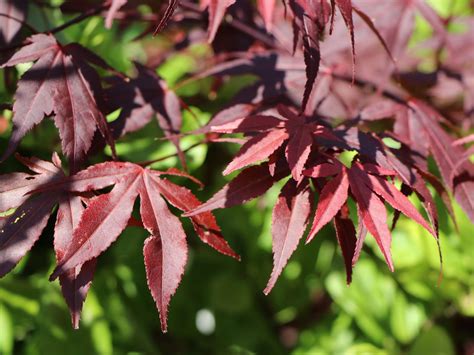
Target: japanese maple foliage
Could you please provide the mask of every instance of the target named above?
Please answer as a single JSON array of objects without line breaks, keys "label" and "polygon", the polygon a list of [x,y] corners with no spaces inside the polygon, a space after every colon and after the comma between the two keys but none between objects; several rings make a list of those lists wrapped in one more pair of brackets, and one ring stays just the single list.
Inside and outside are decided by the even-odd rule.
[{"label": "japanese maple foliage", "polygon": [[[439,246],[439,218],[433,190],[440,197],[449,215],[454,219],[451,195],[474,222],[474,166],[469,159],[474,150],[463,147],[473,142],[474,94],[473,52],[461,49],[472,45],[473,18],[442,17],[424,0],[383,1],[367,0],[257,0],[255,4],[241,0],[204,0],[197,3],[181,0],[172,0],[159,6],[154,2],[131,0],[66,1],[60,9],[76,17],[40,34],[25,21],[29,6],[26,1],[0,0],[1,67],[15,70],[19,64],[33,63],[19,79],[12,100],[12,132],[2,162],[18,149],[27,132],[50,116],[58,129],[66,170],[55,152],[51,162],[15,155],[30,171],[0,175],[0,271],[0,277],[11,271],[40,237],[50,218],[55,218],[54,249],[57,263],[50,280],[58,278],[74,324],[78,328],[80,313],[101,254],[113,244],[128,225],[144,227],[150,236],[144,241],[143,254],[148,286],[159,313],[162,331],[166,331],[169,304],[181,280],[187,263],[188,247],[183,226],[169,206],[181,211],[202,241],[223,254],[240,259],[224,238],[212,211],[242,204],[263,195],[274,185],[282,187],[272,211],[273,270],[263,293],[269,294],[303,236],[309,244],[327,224],[332,224],[345,264],[348,284],[368,233],[373,236],[391,272],[397,263],[391,257],[392,231],[401,213],[423,227]],[[200,68],[172,88],[153,68],[135,61],[135,73],[121,73],[96,54],[77,43],[60,43],[56,34],[93,16],[103,16],[106,28],[147,20],[139,5],[148,4],[156,21],[135,39],[154,33],[176,42],[172,54],[199,42],[216,54],[200,63]],[[187,155],[179,140],[186,135],[204,135],[204,140],[194,146],[219,142],[243,142],[237,153],[222,172],[226,175],[242,170],[203,204],[191,191],[168,180],[168,176],[180,176],[201,184],[187,172]],[[174,145],[183,170],[154,171],[150,162],[127,162],[114,152],[115,141],[144,127],[155,117],[165,139]],[[222,85],[249,73],[253,78],[223,106],[214,110],[209,122],[193,131],[183,132],[183,110],[188,99],[206,108],[213,95],[181,98],[178,89],[194,81],[207,79],[218,96]],[[414,49],[408,46],[414,32],[416,15],[423,17],[431,28],[432,37]],[[106,144],[111,148],[110,160],[90,165],[93,158],[96,162]],[[108,123],[106,116],[119,109],[118,118]],[[418,49],[430,52],[428,61],[418,56]],[[137,199],[140,221],[132,216]],[[464,31],[452,31],[452,25],[464,25]],[[161,58],[150,58],[149,63],[160,63]],[[425,212],[418,211],[415,196]]]}]

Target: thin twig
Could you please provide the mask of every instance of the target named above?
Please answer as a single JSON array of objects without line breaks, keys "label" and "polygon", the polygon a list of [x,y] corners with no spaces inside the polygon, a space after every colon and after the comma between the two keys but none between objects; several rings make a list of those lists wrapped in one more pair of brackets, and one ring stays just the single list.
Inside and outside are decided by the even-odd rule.
[{"label": "thin twig", "polygon": [[[159,158],[152,160],[137,163],[137,165],[144,166],[148,166],[153,164],[159,162],[178,156],[178,152],[174,152],[176,153],[169,154]],[[181,152],[186,153],[195,148],[203,144],[207,144],[209,140],[205,139],[199,142],[198,142],[183,150]]]},{"label": "thin twig", "polygon": [[101,6],[88,10],[80,15],[70,20],[59,26],[48,31],[48,33],[53,34],[60,32],[66,29],[71,26],[81,22],[87,19],[88,18],[98,14],[105,10],[109,6],[106,4],[101,5]]},{"label": "thin twig", "polygon": [[10,15],[4,13],[0,13],[0,17],[5,17],[19,23],[23,26],[27,28],[33,33],[35,34],[39,32],[38,30],[37,30],[31,25],[24,20],[20,19]]}]

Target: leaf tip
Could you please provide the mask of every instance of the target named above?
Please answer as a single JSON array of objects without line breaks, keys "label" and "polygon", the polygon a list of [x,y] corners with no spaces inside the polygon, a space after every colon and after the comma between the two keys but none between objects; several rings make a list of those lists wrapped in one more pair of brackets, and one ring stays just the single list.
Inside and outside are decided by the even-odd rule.
[{"label": "leaf tip", "polygon": [[274,286],[274,282],[271,281],[273,280],[269,280],[268,284],[267,285],[263,291],[264,295],[267,296],[269,295],[272,290]]}]

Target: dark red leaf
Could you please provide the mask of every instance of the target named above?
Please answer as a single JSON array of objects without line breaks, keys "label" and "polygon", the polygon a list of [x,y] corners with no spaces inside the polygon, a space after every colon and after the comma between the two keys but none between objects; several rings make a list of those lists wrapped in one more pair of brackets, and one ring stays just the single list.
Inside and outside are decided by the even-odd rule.
[{"label": "dark red leaf", "polygon": [[352,261],[355,254],[355,250],[357,241],[356,235],[356,231],[353,223],[349,216],[344,216],[339,212],[336,216],[334,220],[334,224],[338,241],[341,248],[345,264],[346,270],[346,275],[347,284],[350,284],[352,280],[352,267],[353,269]]},{"label": "dark red leaf", "polygon": [[[439,168],[442,177],[446,185],[452,190],[457,201],[472,221],[474,221],[474,165],[467,161],[460,165],[458,163],[458,158],[463,156],[463,151],[461,147],[455,146],[453,144],[454,139],[449,136],[440,126],[437,122],[443,119],[432,109],[419,101],[412,101],[411,104],[417,112],[417,117],[421,122],[424,131],[428,139],[430,150]],[[453,181],[453,176],[457,176]]]},{"label": "dark red leaf", "polygon": [[283,269],[296,248],[306,229],[309,215],[311,211],[310,191],[308,183],[302,183],[298,188],[295,181],[289,180],[283,189],[273,210],[272,220],[273,258],[273,268],[272,273],[264,292],[266,294],[270,293]]},{"label": "dark red leaf", "polygon": [[18,51],[4,66],[13,66],[18,64],[37,60],[35,64],[24,74],[18,85],[13,108],[13,131],[7,151],[3,153],[2,161],[13,152],[23,136],[34,126],[42,121],[44,117],[54,113],[54,121],[60,132],[63,152],[69,157],[72,172],[77,170],[77,166],[82,162],[91,145],[97,125],[105,136],[107,128],[105,118],[97,106],[95,97],[99,80],[95,71],[79,58],[68,52],[68,46],[63,47],[50,35],[38,34],[30,38],[31,43]]},{"label": "dark red leaf", "polygon": [[360,178],[349,169],[348,174],[351,191],[355,197],[364,224],[368,230],[374,237],[391,271],[395,270],[394,269],[390,251],[391,241],[391,235],[387,223],[387,214],[386,209],[383,203],[365,184],[361,183]]},{"label": "dark red leaf", "polygon": [[340,164],[323,163],[310,168],[304,171],[304,175],[309,176],[314,178],[327,177],[335,175],[340,173],[341,172],[342,164],[338,163]]},{"label": "dark red leaf", "polygon": [[145,173],[143,179],[143,183],[140,189],[140,212],[144,226],[153,235],[145,241],[144,252],[144,258],[146,267],[147,281],[150,291],[155,301],[158,310],[160,314],[161,326],[163,332],[167,332],[167,318],[169,302],[176,290],[181,280],[187,260],[187,251],[186,236],[179,219],[170,212],[165,202],[160,196],[160,190],[159,186],[152,175]]},{"label": "dark red leaf", "polygon": [[320,230],[325,225],[331,221],[336,215],[345,203],[348,197],[349,180],[345,171],[343,171],[325,185],[321,192],[317,208],[311,229],[308,236],[306,243],[309,243]]},{"label": "dark red leaf", "polygon": [[125,228],[130,217],[133,208],[133,204],[138,194],[141,181],[141,175],[135,175],[127,178],[115,187],[110,193],[99,196],[91,201],[88,207],[82,215],[79,224],[75,230],[70,244],[62,259],[53,272],[50,278],[53,280],[63,273],[78,266],[82,265],[86,262],[98,256],[110,246]]},{"label": "dark red leaf", "polygon": [[[227,119],[222,123],[217,120],[217,115],[216,119],[211,121],[208,126],[211,132],[226,133],[242,133],[259,132],[277,128],[282,127],[285,123],[280,119],[272,116],[260,115],[255,115],[253,116],[248,116],[240,118],[234,118],[229,122],[227,122]],[[240,113],[236,117],[241,115]]]},{"label": "dark red leaf", "polygon": [[233,4],[234,4],[235,0],[209,0],[208,10],[209,12],[208,40],[209,42],[213,41],[216,34],[218,28],[225,14],[227,8]]},{"label": "dark red leaf", "polygon": [[421,215],[404,194],[403,194],[391,184],[385,180],[377,176],[364,174],[360,169],[356,167],[351,170],[353,174],[358,176],[358,182],[365,183],[367,187],[376,193],[393,207],[401,212],[411,219],[415,221],[428,231],[437,239],[437,234]]},{"label": "dark red leaf", "polygon": [[186,216],[192,216],[215,209],[229,207],[242,204],[263,194],[277,181],[282,177],[278,176],[275,177],[270,175],[267,163],[262,165],[256,166],[248,168],[241,172],[238,176],[225,186],[206,202],[200,206],[183,215]]},{"label": "dark red leaf", "polygon": [[223,173],[225,175],[229,174],[234,171],[268,158],[270,155],[282,145],[284,141],[288,139],[288,133],[283,128],[262,133],[250,139],[245,143],[232,161],[226,168]]},{"label": "dark red leaf", "polygon": [[[79,329],[80,314],[94,275],[96,260],[92,259],[81,266],[79,266],[59,276],[59,281],[61,285],[61,290],[70,310],[72,324],[75,329]],[[79,223],[80,217],[84,209],[80,196],[69,195],[71,196],[64,196],[59,205],[56,222],[54,236],[54,244],[57,262],[60,262],[64,255],[72,240],[73,232],[75,228]]]},{"label": "dark red leaf", "polygon": [[290,137],[285,152],[292,176],[294,180],[299,181],[301,180],[304,166],[309,156],[313,142],[313,137],[312,132],[308,126],[302,125],[304,126],[299,127],[291,132]]},{"label": "dark red leaf", "polygon": [[[194,229],[202,241],[209,245],[221,253],[225,255],[231,256],[239,260],[240,258],[231,248],[223,237],[220,229],[213,214],[209,212],[205,212],[191,217]],[[201,202],[187,189],[183,187],[174,184],[165,179],[159,179],[154,177],[160,192],[169,203],[182,211],[187,212],[200,206]]]},{"label": "dark red leaf", "polygon": [[29,251],[40,236],[47,223],[51,210],[56,202],[56,196],[53,194],[43,194],[28,200],[3,222],[0,231],[0,277],[2,277],[15,267],[22,257]]}]

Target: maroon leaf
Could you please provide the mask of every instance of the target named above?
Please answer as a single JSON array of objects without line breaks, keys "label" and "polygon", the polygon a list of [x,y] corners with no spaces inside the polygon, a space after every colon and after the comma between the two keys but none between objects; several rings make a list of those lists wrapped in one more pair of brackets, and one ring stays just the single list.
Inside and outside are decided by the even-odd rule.
[{"label": "maroon leaf", "polygon": [[283,189],[274,208],[272,218],[273,260],[274,265],[271,276],[264,291],[265,294],[270,293],[287,262],[296,248],[305,231],[311,209],[309,184],[306,182],[297,187],[295,181],[290,180]]},{"label": "maroon leaf", "polygon": [[[147,240],[144,250],[148,284],[160,314],[162,330],[166,331],[167,326],[166,322],[169,302],[180,282],[187,259],[187,247],[185,234],[179,219],[171,214],[163,197],[179,209],[186,211],[200,206],[200,202],[190,191],[161,178],[160,175],[190,176],[175,169],[163,172],[153,171],[131,163],[108,162],[96,165],[69,177],[62,177],[59,182],[47,184],[46,188],[42,187],[44,196],[49,196],[54,201],[61,200],[55,231],[55,247],[58,263],[50,279],[60,277],[63,293],[70,308],[74,327],[78,326],[80,311],[94,273],[95,259],[113,243],[127,226],[143,226],[130,216],[136,199],[140,195],[140,211],[143,225],[152,236]],[[198,235],[203,241],[224,254],[239,258],[224,239],[214,217],[209,211],[191,217],[191,221]],[[115,185],[110,192],[90,199],[74,195],[71,191],[85,192],[104,188],[111,185]],[[83,213],[81,199],[86,200],[88,205]],[[8,250],[3,255],[0,251],[0,257],[5,259],[11,254]],[[37,238],[36,234],[29,239]]]},{"label": "maroon leaf", "polygon": [[208,211],[220,208],[230,207],[236,205],[242,204],[263,194],[271,187],[278,178],[270,175],[267,164],[262,164],[264,165],[255,166],[248,168],[243,171],[233,180],[225,186],[206,202],[200,206],[183,215],[190,217]]},{"label": "maroon leaf", "polygon": [[0,211],[4,212],[11,208],[15,208],[25,202],[28,197],[27,193],[32,191],[37,187],[46,182],[49,181],[48,176],[40,175],[33,175],[22,173],[12,173],[10,174],[0,175]]},{"label": "maroon leaf", "polygon": [[[62,293],[70,309],[72,324],[75,329],[79,329],[79,323],[82,307],[91,284],[95,269],[96,260],[92,259],[81,266],[79,266],[59,276]],[[84,208],[79,196],[70,195],[69,198],[65,196],[59,204],[55,228],[54,239],[54,244],[57,262],[60,262],[72,240],[74,228],[79,224],[80,217]]]},{"label": "maroon leaf", "polygon": [[278,130],[274,130],[262,133],[248,140],[242,147],[239,152],[229,165],[226,168],[223,173],[225,175],[229,174],[234,171],[268,158],[273,152],[279,148],[288,137],[288,133],[284,130],[280,129]]},{"label": "maroon leaf", "polygon": [[321,192],[316,212],[314,217],[313,224],[307,239],[306,243],[309,243],[321,229],[325,225],[331,221],[336,215],[345,203],[348,197],[349,180],[345,171],[343,171],[325,185]]},{"label": "maroon leaf", "polygon": [[37,158],[26,158],[17,154],[16,157],[21,163],[37,174],[34,175],[22,173],[15,173],[0,175],[0,212],[5,212],[9,209],[18,207],[24,203],[29,197],[29,193],[33,191],[40,186],[49,182],[61,179],[64,175],[62,171],[52,163],[41,160]]},{"label": "maroon leaf", "polygon": [[78,266],[82,265],[86,262],[98,256],[109,247],[126,227],[132,211],[134,201],[138,194],[140,182],[140,175],[127,178],[119,184],[109,193],[93,199],[86,210],[82,215],[79,224],[75,230],[70,244],[62,259],[53,272],[50,279],[53,280],[63,273]]},{"label": "maroon leaf", "polygon": [[281,127],[282,127],[284,123],[281,119],[271,116],[262,115],[246,116],[239,119],[240,114],[235,117],[235,115],[229,123],[226,119],[223,123],[217,120],[218,116],[208,124],[210,132],[227,133],[240,133],[259,132]]},{"label": "maroon leaf", "polygon": [[327,177],[338,174],[341,172],[341,166],[342,164],[323,163],[310,168],[304,171],[304,175],[309,176],[315,178],[323,177]]},{"label": "maroon leaf", "polygon": [[127,179],[131,176],[138,174],[141,170],[141,167],[131,163],[123,162],[105,162],[94,165],[71,176],[61,178],[56,181],[48,182],[39,186],[37,189],[33,190],[34,193],[41,192],[60,190],[77,192],[81,192],[101,189]]},{"label": "maroon leaf", "polygon": [[358,176],[358,180],[363,183],[396,209],[400,211],[410,218],[418,223],[428,231],[437,239],[437,234],[425,220],[404,194],[403,194],[391,184],[379,177],[372,175],[366,175],[356,167],[351,170],[353,174]]},{"label": "maroon leaf", "polygon": [[307,126],[303,126],[298,128],[291,132],[290,140],[287,145],[285,153],[286,155],[293,179],[297,181],[301,180],[302,176],[302,171],[311,151],[311,147],[313,143],[313,137],[312,132]]},{"label": "maroon leaf", "polygon": [[373,194],[371,190],[365,185],[361,183],[359,178],[350,169],[348,173],[350,187],[359,208],[363,223],[374,237],[385,258],[386,261],[391,271],[395,270],[394,269],[390,251],[391,239],[391,235],[387,225],[387,216],[386,209],[383,203],[377,195]]},{"label": "maroon leaf", "polygon": [[68,52],[68,46],[62,46],[50,35],[38,34],[30,38],[31,43],[20,50],[3,66],[13,66],[17,64],[32,61],[38,60],[23,76],[19,83],[15,98],[13,122],[13,131],[7,151],[3,155],[2,160],[12,153],[22,138],[30,129],[41,121],[44,117],[55,113],[54,120],[59,130],[61,138],[63,151],[69,158],[72,170],[75,171],[84,158],[90,147],[96,127],[101,128],[102,134],[106,126],[105,118],[97,106],[95,95],[97,88],[97,74],[85,63],[81,59]]},{"label": "maroon leaf", "polygon": [[63,174],[61,167],[61,161],[57,153],[53,153],[52,162],[45,161],[35,157],[24,157],[16,153],[15,158],[20,162],[27,167],[32,171],[38,174],[47,174],[51,175]]},{"label": "maroon leaf", "polygon": [[161,326],[163,332],[167,332],[167,320],[168,308],[171,297],[175,293],[183,274],[187,259],[187,251],[186,236],[179,220],[176,216],[172,215],[165,202],[160,196],[160,190],[158,185],[154,179],[148,174],[144,174],[143,183],[140,190],[140,200],[141,202],[140,211],[143,223],[146,229],[153,235],[145,241],[144,252],[148,286],[156,304],[158,310],[160,314]]},{"label": "maroon leaf", "polygon": [[[344,21],[349,31],[351,41],[352,53],[353,63],[353,67],[355,67],[355,51],[354,30],[354,26],[352,17],[352,13],[353,9],[351,0],[331,0],[331,1],[333,15],[332,15],[334,19],[335,6],[336,4],[339,9],[342,15]],[[353,72],[354,74],[354,69]]]},{"label": "maroon leaf", "polygon": [[31,199],[27,201],[10,216],[2,222],[0,233],[0,277],[2,277],[15,267],[22,257],[29,251],[40,236],[47,223],[52,208],[56,201],[56,196],[51,194],[44,194]]},{"label": "maroon leaf", "polygon": [[[209,212],[205,212],[191,217],[194,229],[202,241],[209,245],[221,253],[225,255],[231,256],[239,260],[241,259],[232,249],[224,238],[213,214]],[[161,193],[169,203],[182,211],[187,212],[201,205],[201,202],[187,189],[174,184],[165,179],[160,179],[153,177]]]},{"label": "maroon leaf", "polygon": [[221,22],[224,17],[226,9],[233,4],[234,4],[235,0],[209,0],[209,5],[208,9],[209,13],[208,39],[209,43],[213,41],[216,34],[218,28]]},{"label": "maroon leaf", "polygon": [[[453,145],[453,139],[436,123],[442,119],[433,109],[419,101],[412,101],[411,104],[417,112],[417,117],[420,121],[424,131],[428,139],[430,150],[439,168],[442,177],[446,185],[452,190],[457,201],[472,221],[474,221],[474,167],[468,160],[459,166],[457,159],[463,156],[463,151],[461,147]],[[456,176],[454,180],[451,177]]]},{"label": "maroon leaf", "polygon": [[347,284],[350,284],[352,280],[352,267],[353,269],[352,261],[355,255],[356,243],[357,243],[356,232],[354,225],[352,221],[348,216],[344,216],[339,212],[336,216],[334,220],[335,229],[338,242],[341,248],[344,259],[346,270],[346,275]]}]

